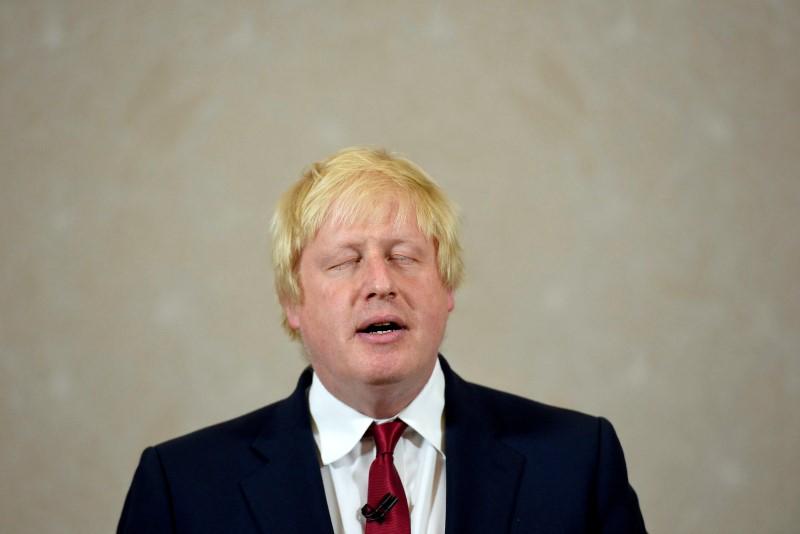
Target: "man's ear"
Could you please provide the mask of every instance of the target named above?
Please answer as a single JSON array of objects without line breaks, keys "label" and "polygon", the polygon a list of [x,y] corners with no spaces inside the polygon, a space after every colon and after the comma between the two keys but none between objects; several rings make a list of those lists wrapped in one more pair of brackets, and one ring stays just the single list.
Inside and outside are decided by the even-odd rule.
[{"label": "man's ear", "polygon": [[287,300],[282,300],[281,305],[284,311],[287,320],[287,324],[294,330],[299,330],[300,326],[300,310],[301,304],[294,302],[290,302]]}]

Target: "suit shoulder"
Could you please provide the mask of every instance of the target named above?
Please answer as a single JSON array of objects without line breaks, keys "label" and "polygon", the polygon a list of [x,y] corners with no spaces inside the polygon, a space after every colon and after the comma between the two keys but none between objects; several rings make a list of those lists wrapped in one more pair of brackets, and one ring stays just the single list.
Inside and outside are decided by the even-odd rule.
[{"label": "suit shoulder", "polygon": [[475,395],[490,414],[501,432],[523,433],[528,432],[553,434],[576,435],[596,434],[603,419],[598,417],[574,410],[551,405],[499,390],[477,384],[467,383]]},{"label": "suit shoulder", "polygon": [[310,382],[310,371],[306,370],[301,376],[297,386],[290,396],[235,418],[211,425],[164,442],[154,447],[163,454],[183,453],[208,449],[223,451],[230,447],[241,447],[243,443],[248,446],[257,438],[266,432],[290,430],[289,426],[295,426],[308,419],[306,390]]},{"label": "suit shoulder", "polygon": [[270,418],[270,414],[277,403],[273,403],[232,419],[213,424],[163,442],[154,447],[162,451],[182,451],[199,447],[213,447],[222,445],[227,442],[239,442],[243,440],[248,440],[252,441]]},{"label": "suit shoulder", "polygon": [[166,469],[182,472],[190,472],[200,466],[207,470],[219,471],[219,475],[249,470],[257,456],[252,450],[252,446],[259,438],[284,431],[287,424],[299,424],[292,419],[302,419],[302,415],[298,418],[296,414],[304,409],[304,392],[296,392],[292,396],[235,418],[209,426],[158,444],[154,448]]}]

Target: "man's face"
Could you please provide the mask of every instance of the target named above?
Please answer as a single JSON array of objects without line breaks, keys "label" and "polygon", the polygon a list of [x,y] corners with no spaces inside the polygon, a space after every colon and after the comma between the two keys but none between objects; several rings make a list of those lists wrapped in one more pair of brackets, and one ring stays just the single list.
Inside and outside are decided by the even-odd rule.
[{"label": "man's face", "polygon": [[303,250],[299,265],[299,278],[303,296],[301,303],[284,305],[290,327],[299,330],[310,361],[321,381],[335,396],[352,406],[368,390],[405,391],[419,390],[430,376],[443,337],[448,316],[454,305],[453,292],[445,288],[439,275],[434,243],[419,231],[413,216],[396,221],[397,207],[376,211],[386,215],[376,220],[349,225],[327,221]]}]

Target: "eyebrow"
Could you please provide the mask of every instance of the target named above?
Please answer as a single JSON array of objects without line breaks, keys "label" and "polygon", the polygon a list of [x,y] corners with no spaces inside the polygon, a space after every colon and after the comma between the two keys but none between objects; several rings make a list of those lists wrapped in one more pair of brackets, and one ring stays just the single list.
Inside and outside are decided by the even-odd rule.
[{"label": "eyebrow", "polygon": [[[381,238],[377,241],[383,245],[388,245],[389,248],[393,248],[399,245],[407,245],[413,248],[421,248],[420,244],[416,243],[419,241],[424,241],[424,238],[420,239],[397,237],[391,238]],[[334,243],[332,248],[339,249],[352,249],[354,250],[360,248],[369,239],[352,239],[348,240],[343,240],[337,243]]]}]

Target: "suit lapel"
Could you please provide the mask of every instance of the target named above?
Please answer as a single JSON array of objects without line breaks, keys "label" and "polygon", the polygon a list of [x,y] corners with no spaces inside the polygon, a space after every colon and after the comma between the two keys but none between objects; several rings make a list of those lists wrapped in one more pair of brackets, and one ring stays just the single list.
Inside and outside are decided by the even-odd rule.
[{"label": "suit lapel", "polygon": [[[519,483],[524,463],[523,457],[499,439],[491,415],[475,397],[470,385],[455,374],[444,359],[440,359],[445,378],[445,442],[447,487],[446,494],[446,534],[493,533],[507,532],[511,529]],[[264,461],[263,465],[240,481],[241,488],[263,533],[282,532],[329,534],[333,533],[312,432],[306,394],[312,375],[308,369],[301,377],[295,392],[273,411],[261,434],[251,446]]]},{"label": "suit lapel", "polygon": [[445,377],[445,442],[446,464],[446,534],[484,533],[488,532],[497,533],[509,531],[512,525],[512,514],[515,508],[517,492],[524,463],[523,457],[498,439],[491,415],[476,399],[470,390],[473,386],[465,382],[452,371],[445,360],[440,358]]},{"label": "suit lapel", "polygon": [[306,394],[311,378],[310,370],[306,370],[301,377],[296,390],[274,413],[274,417],[265,424],[261,435],[253,442],[252,447],[264,460],[264,464],[257,470],[242,480],[240,485],[263,533],[284,532],[333,534],[329,513],[321,477],[316,447],[313,438]]}]

